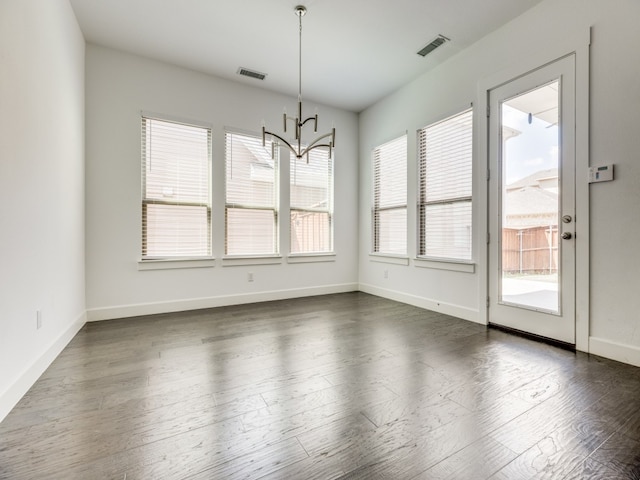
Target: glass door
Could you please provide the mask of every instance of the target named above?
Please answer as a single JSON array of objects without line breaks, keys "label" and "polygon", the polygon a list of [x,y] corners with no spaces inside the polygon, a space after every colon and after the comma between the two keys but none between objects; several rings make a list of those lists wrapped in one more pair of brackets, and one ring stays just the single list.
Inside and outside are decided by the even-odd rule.
[{"label": "glass door", "polygon": [[575,298],[574,191],[574,57],[567,57],[490,91],[490,222],[490,275],[489,318],[491,323],[573,344],[575,340]]}]

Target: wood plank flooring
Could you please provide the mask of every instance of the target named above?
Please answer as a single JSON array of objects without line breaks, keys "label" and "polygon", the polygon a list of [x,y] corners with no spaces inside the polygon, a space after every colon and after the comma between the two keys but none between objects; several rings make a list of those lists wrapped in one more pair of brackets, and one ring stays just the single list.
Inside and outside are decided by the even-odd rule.
[{"label": "wood plank flooring", "polygon": [[640,369],[580,353],[574,353],[475,324],[362,293],[349,293],[87,324],[0,425],[0,479],[325,479],[456,479],[522,480],[527,479],[640,479]]}]

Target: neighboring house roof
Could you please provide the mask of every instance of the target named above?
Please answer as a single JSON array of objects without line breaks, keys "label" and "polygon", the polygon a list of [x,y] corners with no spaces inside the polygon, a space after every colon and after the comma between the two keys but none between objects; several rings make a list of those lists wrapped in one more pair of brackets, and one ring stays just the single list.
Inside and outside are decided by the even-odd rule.
[{"label": "neighboring house roof", "polygon": [[255,143],[253,140],[249,141],[245,141],[242,136],[238,136],[237,141],[239,141],[248,149],[255,159],[255,163],[260,163],[269,168],[274,169],[274,160],[272,159],[270,150],[263,146]]},{"label": "neighboring house roof", "polygon": [[509,191],[520,188],[530,186],[539,186],[544,188],[540,183],[543,181],[554,180],[558,180],[558,168],[554,168],[552,169],[541,170],[521,179],[506,186],[506,190]]},{"label": "neighboring house roof", "polygon": [[511,184],[506,187],[506,209],[505,213],[506,219],[504,228],[523,229],[557,224],[558,218],[558,194],[557,185],[558,169],[550,169],[540,171]]}]

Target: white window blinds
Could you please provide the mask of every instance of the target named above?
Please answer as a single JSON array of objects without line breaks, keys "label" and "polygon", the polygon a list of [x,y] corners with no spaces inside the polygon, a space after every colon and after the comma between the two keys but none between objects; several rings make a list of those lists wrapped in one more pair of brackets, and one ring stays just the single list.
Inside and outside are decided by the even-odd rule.
[{"label": "white window blinds", "polygon": [[419,237],[418,256],[466,261],[472,258],[472,110],[470,109],[445,120],[425,127],[419,131],[419,173],[420,181],[419,204]]},{"label": "white window blinds", "polygon": [[373,252],[398,255],[407,255],[407,136],[405,135],[373,149],[373,206],[372,210],[373,234]]},{"label": "white window blinds", "polygon": [[278,253],[278,239],[277,235],[278,209],[278,149],[275,149],[276,159],[271,158],[272,148],[270,141],[264,147],[260,138],[237,133],[226,132],[226,182],[225,231],[226,235],[225,250],[226,255],[266,255]]},{"label": "white window blinds", "polygon": [[291,154],[290,169],[290,250],[292,254],[325,253],[332,252],[333,228],[333,160],[329,158],[328,151],[317,149],[300,159]]},{"label": "white window blinds", "polygon": [[211,129],[207,128],[142,117],[142,259],[182,257],[199,257],[211,255],[211,206],[210,183]]}]

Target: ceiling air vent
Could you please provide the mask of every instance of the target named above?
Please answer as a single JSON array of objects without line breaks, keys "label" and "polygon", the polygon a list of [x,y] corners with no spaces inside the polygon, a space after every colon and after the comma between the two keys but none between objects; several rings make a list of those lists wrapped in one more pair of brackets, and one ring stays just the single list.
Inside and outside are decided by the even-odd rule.
[{"label": "ceiling air vent", "polygon": [[450,40],[450,39],[442,35],[438,35],[433,41],[416,53],[424,57],[431,52],[442,45],[446,42]]},{"label": "ceiling air vent", "polygon": [[254,78],[259,80],[263,80],[266,78],[267,74],[266,74],[240,67],[237,72],[238,74],[252,78]]}]

